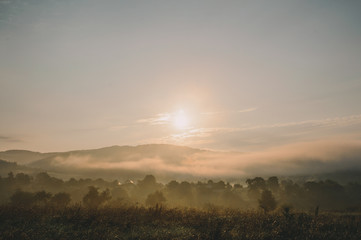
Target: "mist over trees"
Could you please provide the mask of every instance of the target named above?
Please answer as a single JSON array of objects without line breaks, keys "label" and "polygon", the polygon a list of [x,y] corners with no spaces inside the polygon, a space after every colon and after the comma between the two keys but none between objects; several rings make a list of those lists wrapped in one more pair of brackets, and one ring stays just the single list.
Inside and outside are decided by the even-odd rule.
[{"label": "mist over trees", "polygon": [[[361,168],[359,159],[361,155],[361,143],[341,144],[337,142],[322,142],[288,146],[263,152],[240,153],[236,152],[220,152],[167,144],[152,144],[133,146],[115,146],[96,149],[78,150],[63,152],[42,153],[20,150],[11,150],[0,152],[0,176],[6,176],[9,172],[30,174],[34,177],[39,171],[56,173],[57,178],[68,179],[75,176],[79,178],[101,178],[108,180],[118,179],[123,183],[126,179],[142,179],[146,174],[153,173],[163,183],[169,182],[174,179],[179,180],[196,181],[209,179],[226,180],[235,183],[234,179],[242,179],[260,176],[277,176],[281,179],[287,178],[303,180],[316,179],[321,180],[332,179],[345,185],[349,182],[361,182]],[[324,149],[332,149],[332,151],[324,151]],[[221,159],[228,159],[222,162]]]},{"label": "mist over trees", "polygon": [[184,181],[180,182],[173,180],[165,184],[156,181],[156,176],[148,175],[136,182],[128,180],[123,183],[116,181],[106,181],[102,179],[79,179],[71,178],[66,181],[51,176],[45,172],[39,173],[33,176],[22,173],[14,175],[11,171],[7,176],[0,178],[0,204],[8,204],[21,207],[44,206],[65,207],[74,204],[80,204],[85,207],[94,208],[105,206],[143,206],[147,207],[164,206],[171,208],[181,207],[206,209],[213,208],[228,208],[244,210],[258,209],[267,213],[279,209],[286,211],[292,209],[300,211],[313,211],[318,206],[323,211],[361,211],[361,185],[357,183],[350,183],[343,185],[331,180],[321,181],[308,181],[301,183],[296,183],[291,180],[280,180],[275,176],[265,179],[261,177],[250,178],[245,181],[245,186],[239,183],[231,184],[227,182],[210,180],[202,182],[190,182]]}]

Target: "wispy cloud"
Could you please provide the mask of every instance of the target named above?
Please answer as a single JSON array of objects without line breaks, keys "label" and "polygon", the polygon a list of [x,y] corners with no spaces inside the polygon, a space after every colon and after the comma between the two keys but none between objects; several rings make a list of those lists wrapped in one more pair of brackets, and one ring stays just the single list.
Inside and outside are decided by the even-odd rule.
[{"label": "wispy cloud", "polygon": [[256,111],[259,108],[253,107],[252,108],[248,108],[239,110],[231,111],[220,111],[208,112],[204,112],[200,114],[204,115],[214,115],[225,114],[244,113]]},{"label": "wispy cloud", "polygon": [[259,108],[254,107],[253,108],[249,108],[241,110],[236,111],[239,113],[241,113],[252,112],[257,110]]},{"label": "wispy cloud", "polygon": [[164,137],[158,138],[149,139],[141,143],[154,143],[177,144],[181,144],[181,145],[185,144],[187,145],[202,146],[213,141],[212,137],[217,134],[227,133],[233,132],[239,130],[235,128],[192,128],[194,129],[189,129],[180,133],[172,134]]},{"label": "wispy cloud", "polygon": [[159,113],[161,114],[157,114],[155,117],[140,119],[135,122],[139,123],[143,123],[151,125],[159,125],[168,124],[171,120],[171,114],[167,113]]},{"label": "wispy cloud", "polygon": [[272,128],[280,128],[287,127],[300,126],[321,127],[347,126],[361,123],[361,114],[357,115],[355,115],[340,117],[321,119],[291,122],[280,123],[267,125],[262,125],[252,126],[244,128],[240,128],[236,131],[244,131],[261,129]]},{"label": "wispy cloud", "polygon": [[[139,124],[158,125],[162,125],[169,124],[176,117],[177,113],[171,113],[165,112],[167,113],[159,113],[152,117],[139,119],[135,122]],[[241,113],[245,113],[255,111],[257,110],[256,106],[251,108],[244,109],[240,110],[230,111],[222,111],[206,112],[199,113],[202,115],[206,115],[210,116],[213,115],[228,114]],[[194,131],[190,128],[190,132]]]},{"label": "wispy cloud", "polygon": [[262,145],[267,146],[282,144],[289,142],[296,142],[301,140],[322,138],[328,135],[340,134],[341,130],[348,130],[344,133],[352,133],[354,128],[361,124],[361,115],[352,115],[350,116],[312,120],[293,122],[288,122],[264,125],[257,125],[240,128],[219,127],[207,128],[196,128],[188,129],[179,133],[169,135],[159,139],[152,139],[152,141],[157,142],[178,144],[182,144],[205,147],[212,145],[213,146],[222,146],[227,148],[226,144],[231,148],[242,145],[242,147],[246,147],[247,145],[255,147],[258,144],[260,148]]}]

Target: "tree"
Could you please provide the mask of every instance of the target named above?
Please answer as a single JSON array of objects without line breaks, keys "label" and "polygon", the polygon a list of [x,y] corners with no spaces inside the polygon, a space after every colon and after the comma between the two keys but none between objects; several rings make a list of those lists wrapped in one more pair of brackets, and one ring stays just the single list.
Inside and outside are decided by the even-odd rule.
[{"label": "tree", "polygon": [[264,190],[261,195],[261,199],[259,199],[259,207],[264,210],[265,214],[266,213],[275,209],[277,205],[276,201],[271,191],[267,190]]},{"label": "tree", "polygon": [[51,203],[55,206],[62,208],[68,206],[71,200],[70,194],[63,192],[62,192],[55,194],[51,199]]},{"label": "tree", "polygon": [[134,195],[138,198],[141,199],[145,199],[149,194],[154,192],[160,190],[162,185],[161,184],[156,182],[156,178],[152,175],[146,175],[143,180],[139,180],[137,184],[137,187]]},{"label": "tree", "polygon": [[15,180],[17,184],[22,185],[30,184],[31,180],[31,177],[30,176],[23,173],[20,173],[16,174]]},{"label": "tree", "polygon": [[252,179],[247,179],[246,182],[248,185],[249,190],[257,190],[262,189],[262,190],[266,188],[266,184],[265,180],[261,177],[256,177]]},{"label": "tree", "polygon": [[248,186],[248,193],[249,197],[255,200],[259,198],[261,194],[261,191],[266,189],[266,182],[263,178],[259,177],[256,177],[252,179],[247,179],[246,182]]},{"label": "tree", "polygon": [[98,188],[97,188],[93,186],[89,186],[89,190],[87,194],[83,197],[83,204],[84,202],[85,206],[95,208],[99,207],[100,205],[111,199],[109,188],[100,193],[98,192]]},{"label": "tree", "polygon": [[10,198],[11,204],[15,206],[22,207],[29,207],[33,205],[34,203],[34,194],[29,192],[25,192],[20,190],[17,190]]},{"label": "tree", "polygon": [[240,195],[235,191],[227,190],[220,194],[220,204],[225,207],[228,208],[240,208],[244,204],[243,200]]},{"label": "tree", "polygon": [[15,179],[14,176],[13,172],[9,172],[8,175],[8,179],[7,177],[8,184],[11,184],[9,185],[13,184]]},{"label": "tree", "polygon": [[63,180],[55,178],[56,177],[51,177],[48,173],[44,172],[43,172],[36,174],[35,180],[36,184],[37,184],[40,186],[45,187],[58,188],[62,186],[63,182]]},{"label": "tree", "polygon": [[140,190],[146,194],[151,193],[149,192],[153,192],[159,189],[159,184],[157,184],[155,177],[152,175],[148,175],[142,180],[138,181],[138,186]]},{"label": "tree", "polygon": [[127,191],[124,187],[117,185],[111,191],[112,198],[113,200],[111,203],[111,205],[116,206],[122,206],[127,205],[131,203],[133,203],[132,202]]},{"label": "tree", "polygon": [[157,191],[153,193],[148,195],[148,196],[145,203],[148,206],[153,207],[157,205],[162,205],[166,200],[162,192],[158,191]]},{"label": "tree", "polygon": [[277,177],[275,176],[268,178],[267,183],[268,188],[274,193],[277,193],[279,190],[279,181]]},{"label": "tree", "polygon": [[47,205],[47,204],[51,198],[52,196],[52,194],[48,192],[43,191],[39,191],[34,194],[34,200],[37,204],[42,205]]}]

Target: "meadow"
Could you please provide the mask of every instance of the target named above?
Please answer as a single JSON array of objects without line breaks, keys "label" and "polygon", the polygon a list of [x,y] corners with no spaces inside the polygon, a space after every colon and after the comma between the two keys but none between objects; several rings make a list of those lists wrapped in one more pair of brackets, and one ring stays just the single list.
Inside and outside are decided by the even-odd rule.
[{"label": "meadow", "polygon": [[280,181],[276,176],[265,179],[258,177],[246,180],[246,185],[228,183],[221,181],[217,182],[210,180],[203,182],[183,182],[171,181],[166,184],[159,183],[154,176],[148,175],[136,182],[107,181],[100,179],[71,179],[66,181],[52,177],[46,173],[40,173],[35,176],[31,176],[21,173],[15,174],[9,173],[7,177],[0,178],[0,240],[23,239],[57,239],[61,240],[72,239],[112,239],[116,240],[155,239],[197,239],[201,240],[214,239],[243,239],[248,240],[271,239],[330,240],[334,239],[357,240],[361,239],[361,220],[360,201],[361,185],[357,183],[342,185],[330,180],[322,181],[309,181],[297,184],[288,179]]},{"label": "meadow", "polygon": [[152,207],[111,207],[89,208],[79,205],[74,205],[63,208],[59,208],[46,206],[42,207],[37,206],[25,208],[2,205],[0,209],[0,240],[21,239],[110,239],[124,240],[139,239],[203,239],[237,239],[258,240],[275,239],[330,240],[335,239],[359,240],[361,236],[361,215],[357,214],[322,213],[317,216],[309,213],[281,211],[275,211],[271,213],[266,213],[259,211],[243,211],[232,209],[209,208],[205,210],[186,208],[167,208],[158,206]]}]

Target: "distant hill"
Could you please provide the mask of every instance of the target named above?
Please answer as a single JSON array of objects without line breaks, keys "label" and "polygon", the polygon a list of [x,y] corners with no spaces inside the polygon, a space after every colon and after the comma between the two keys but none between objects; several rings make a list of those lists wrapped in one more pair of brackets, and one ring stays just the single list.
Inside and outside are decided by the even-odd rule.
[{"label": "distant hill", "polygon": [[9,168],[17,166],[17,164],[15,163],[8,162],[0,159],[0,167],[1,169],[5,168]]},{"label": "distant hill", "polygon": [[24,150],[12,150],[0,152],[0,156],[8,161],[17,162],[28,167],[39,169],[53,173],[58,176],[98,177],[113,178],[118,178],[121,176],[128,178],[132,176],[143,176],[144,174],[155,173],[162,175],[171,175],[163,169],[157,170],[160,165],[155,165],[152,161],[156,159],[167,165],[178,165],[185,161],[193,154],[207,152],[207,151],[188,147],[164,144],[147,144],[149,145],[129,146],[114,146],[96,149],[84,150],[78,150],[65,152],[43,153],[35,152]]},{"label": "distant hill", "polygon": [[7,150],[9,151],[4,151],[0,152],[0,159],[2,159],[9,162],[15,162],[19,164],[27,164],[37,160],[52,156],[58,154],[56,153],[44,153],[36,152],[25,150]]},{"label": "distant hill", "polygon": [[347,158],[346,154],[341,156],[338,161],[312,158],[292,158],[280,161],[276,161],[267,155],[263,155],[259,158],[239,152],[221,152],[204,150],[182,146],[163,144],[149,144],[136,146],[113,146],[96,149],[61,152],[42,153],[23,150],[12,150],[0,152],[0,161],[1,176],[11,171],[16,172],[21,170],[29,172],[46,171],[54,176],[67,179],[71,177],[82,178],[99,178],[124,180],[144,177],[147,174],[154,174],[161,180],[167,181],[172,179],[181,180],[195,180],[220,179],[235,182],[248,178],[258,176],[264,177],[275,176],[286,178],[291,178],[297,181],[318,180],[331,179],[345,183],[350,181],[361,182],[361,171],[359,157]]},{"label": "distant hill", "polygon": [[[195,153],[204,152],[203,150],[180,146],[161,144],[148,144],[150,145],[128,146],[114,146],[97,149],[85,150],[80,150],[58,153],[49,153],[42,155],[46,157],[28,163],[29,166],[47,169],[51,169],[54,167],[79,167],[83,168],[87,166],[98,165],[99,168],[103,168],[101,164],[107,165],[112,163],[131,162],[136,162],[143,159],[150,159],[159,158],[168,163],[177,163],[183,160],[188,156]],[[88,164],[85,166],[82,164]]]},{"label": "distant hill", "polygon": [[16,163],[12,162],[10,162],[0,159],[0,176],[5,177],[9,172],[18,173],[18,172],[31,173],[33,172],[33,169],[30,168],[25,166],[21,166]]}]

